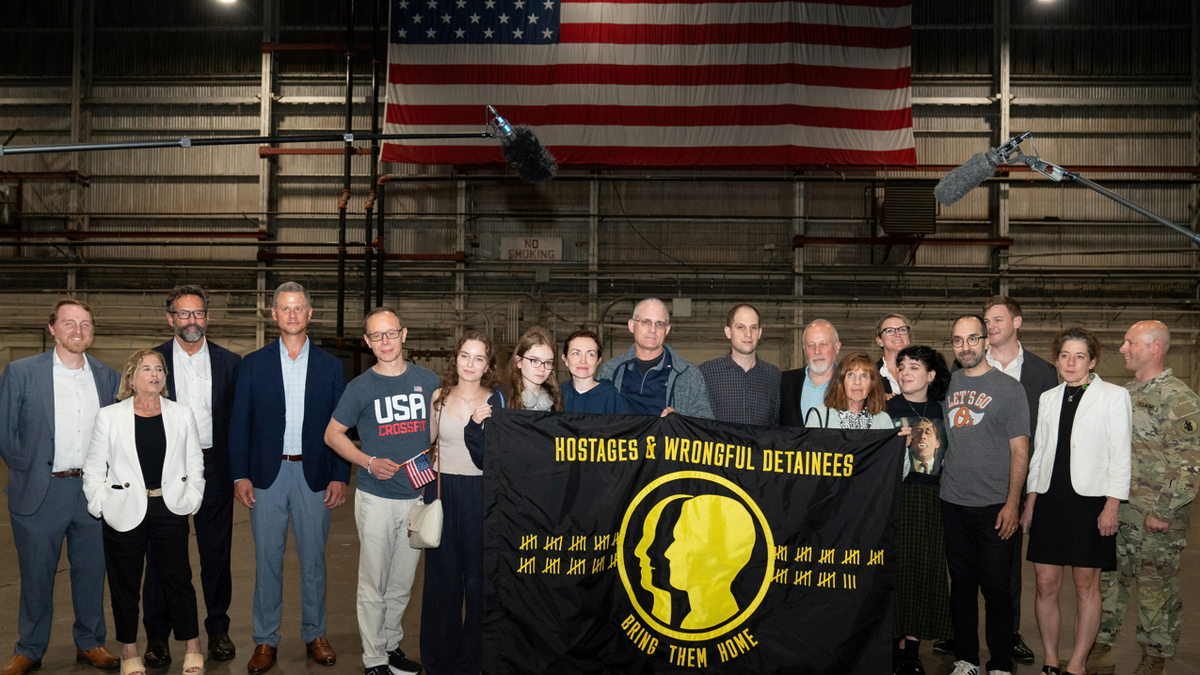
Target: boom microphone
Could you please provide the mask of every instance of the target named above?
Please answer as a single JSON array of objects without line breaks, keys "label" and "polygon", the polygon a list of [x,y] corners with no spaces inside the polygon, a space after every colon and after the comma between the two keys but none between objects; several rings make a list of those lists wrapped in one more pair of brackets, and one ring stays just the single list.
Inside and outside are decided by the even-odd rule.
[{"label": "boom microphone", "polygon": [[969,192],[994,175],[996,168],[1003,162],[995,149],[990,149],[985,152],[976,154],[963,164],[946,174],[939,182],[934,190],[934,195],[938,202],[946,206],[952,205],[961,199]]},{"label": "boom microphone", "polygon": [[557,175],[557,162],[528,127],[522,126],[513,127],[489,104],[486,109],[493,117],[492,124],[501,140],[503,154],[507,162],[511,165],[522,180],[531,184],[541,184],[551,181]]}]

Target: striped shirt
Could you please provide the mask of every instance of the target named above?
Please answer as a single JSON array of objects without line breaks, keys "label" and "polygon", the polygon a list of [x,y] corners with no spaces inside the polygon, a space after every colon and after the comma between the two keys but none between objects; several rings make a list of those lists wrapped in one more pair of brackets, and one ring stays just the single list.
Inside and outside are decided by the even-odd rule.
[{"label": "striped shirt", "polygon": [[284,387],[286,414],[283,444],[283,455],[302,455],[302,435],[305,406],[305,392],[310,342],[307,337],[298,357],[294,361],[289,357],[287,348],[280,337],[280,350],[282,377]]}]

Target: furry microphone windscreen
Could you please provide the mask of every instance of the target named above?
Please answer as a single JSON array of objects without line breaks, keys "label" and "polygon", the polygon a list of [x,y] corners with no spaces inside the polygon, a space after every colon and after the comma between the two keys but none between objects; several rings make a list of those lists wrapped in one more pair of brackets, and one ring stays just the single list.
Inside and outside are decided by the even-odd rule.
[{"label": "furry microphone windscreen", "polygon": [[529,127],[522,126],[513,127],[512,133],[502,138],[502,152],[507,162],[511,165],[522,180],[531,184],[541,184],[553,180],[557,173],[557,163],[555,159],[540,142]]},{"label": "furry microphone windscreen", "polygon": [[978,153],[959,167],[955,168],[941,179],[934,190],[934,195],[938,202],[946,206],[952,205],[961,199],[969,192],[994,175],[997,164],[993,162],[987,153]]}]

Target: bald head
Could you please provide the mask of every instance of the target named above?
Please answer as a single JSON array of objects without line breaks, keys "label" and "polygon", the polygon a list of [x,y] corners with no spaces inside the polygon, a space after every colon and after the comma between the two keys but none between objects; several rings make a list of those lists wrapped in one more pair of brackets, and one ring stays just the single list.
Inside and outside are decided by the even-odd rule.
[{"label": "bald head", "polygon": [[1127,369],[1133,371],[1137,380],[1143,382],[1161,373],[1164,369],[1165,357],[1170,345],[1170,332],[1166,325],[1158,321],[1148,320],[1138,322],[1129,328],[1119,351],[1123,355]]},{"label": "bald head", "polygon": [[656,306],[661,309],[661,313],[667,317],[666,320],[669,324],[669,311],[665,302],[657,298],[645,298],[637,303],[633,308],[632,317],[635,320],[643,318],[642,313],[644,309]]}]

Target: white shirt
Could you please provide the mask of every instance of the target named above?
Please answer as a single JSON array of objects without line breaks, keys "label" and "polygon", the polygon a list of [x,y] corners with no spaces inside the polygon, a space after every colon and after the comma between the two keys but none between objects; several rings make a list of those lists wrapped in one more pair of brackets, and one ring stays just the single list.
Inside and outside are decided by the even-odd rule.
[{"label": "white shirt", "polygon": [[987,363],[995,368],[1019,381],[1021,376],[1024,354],[1023,347],[1018,340],[1018,347],[1019,349],[1017,357],[1010,362],[1007,367],[1004,367],[992,357],[991,352],[992,348],[990,346],[985,356]]},{"label": "white shirt", "polygon": [[91,367],[85,356],[83,367],[73,370],[63,363],[55,349],[53,355],[53,377],[55,424],[55,448],[52,473],[82,468],[85,454],[91,438],[94,420],[100,408],[99,397]]},{"label": "white shirt", "polygon": [[900,385],[898,379],[892,376],[888,369],[886,359],[879,368],[879,372],[882,378],[890,383],[892,394],[901,394]]},{"label": "white shirt", "polygon": [[175,367],[174,380],[176,399],[179,403],[187,405],[193,412],[198,426],[201,449],[209,449],[213,446],[212,379],[211,363],[206,338],[202,338],[202,346],[195,355],[189,355],[180,345],[178,339],[172,340],[173,348],[173,362]]}]

